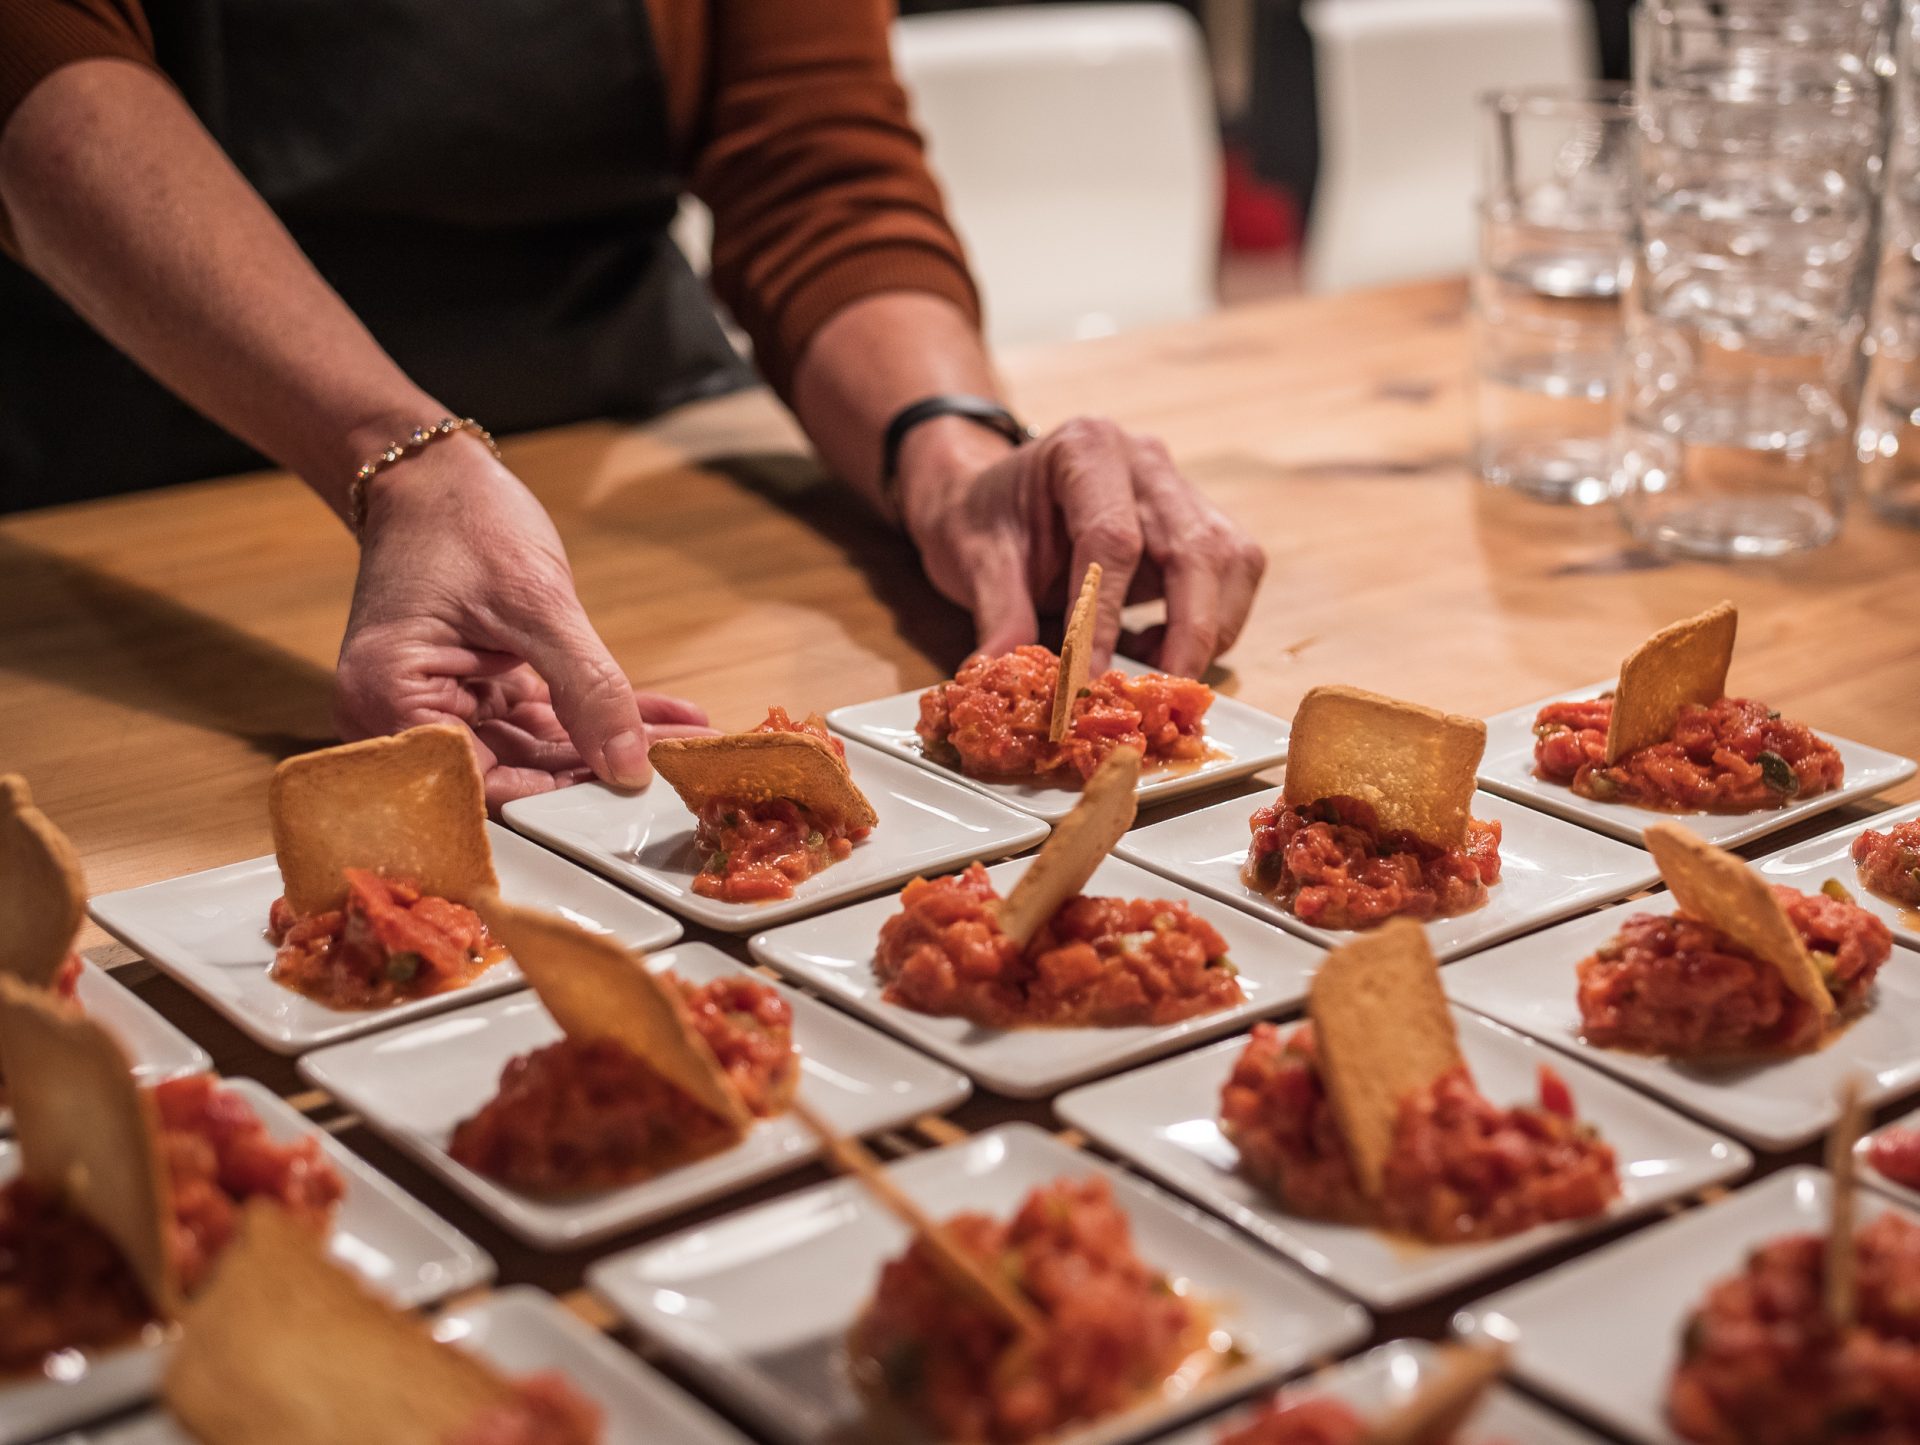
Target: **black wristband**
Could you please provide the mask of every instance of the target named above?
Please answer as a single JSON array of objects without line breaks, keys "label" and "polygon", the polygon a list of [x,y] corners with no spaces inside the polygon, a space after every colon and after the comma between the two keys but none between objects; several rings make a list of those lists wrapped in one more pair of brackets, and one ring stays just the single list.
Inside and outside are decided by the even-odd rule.
[{"label": "black wristband", "polygon": [[884,436],[880,482],[882,494],[891,502],[895,500],[900,454],[908,434],[924,422],[947,416],[959,417],[995,432],[1016,446],[1033,438],[1036,434],[1023,424],[1004,406],[987,398],[957,394],[929,396],[902,408],[888,424]]}]

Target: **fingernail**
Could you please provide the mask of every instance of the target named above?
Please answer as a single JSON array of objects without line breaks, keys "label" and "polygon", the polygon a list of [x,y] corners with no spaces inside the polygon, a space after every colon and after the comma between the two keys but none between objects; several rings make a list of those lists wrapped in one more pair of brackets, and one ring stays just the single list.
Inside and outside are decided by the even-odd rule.
[{"label": "fingernail", "polygon": [[629,730],[618,734],[609,741],[605,749],[605,758],[610,776],[608,780],[618,786],[639,787],[650,782],[652,773],[648,759],[646,742],[639,733]]}]

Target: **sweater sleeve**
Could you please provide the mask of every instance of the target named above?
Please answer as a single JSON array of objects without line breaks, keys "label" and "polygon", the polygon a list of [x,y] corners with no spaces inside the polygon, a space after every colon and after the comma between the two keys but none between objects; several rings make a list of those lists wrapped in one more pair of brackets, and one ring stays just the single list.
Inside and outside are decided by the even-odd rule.
[{"label": "sweater sleeve", "polygon": [[[140,0],[0,0],[0,133],[4,131],[16,109],[38,83],[65,65],[88,59],[114,58],[158,70],[150,28]],[[0,250],[14,251],[12,228],[4,209],[0,206]]]},{"label": "sweater sleeve", "polygon": [[[694,31],[704,30],[704,87],[687,140],[691,188],[714,212],[712,275],[716,291],[754,342],[759,366],[783,394],[810,338],[836,311],[868,295],[909,290],[945,297],[978,324],[979,300],[890,62],[890,0],[691,0],[706,10],[705,24],[673,27],[661,38],[677,50]],[[670,89],[685,83],[686,68],[664,54]],[[688,0],[654,0],[655,12],[688,9]]]}]

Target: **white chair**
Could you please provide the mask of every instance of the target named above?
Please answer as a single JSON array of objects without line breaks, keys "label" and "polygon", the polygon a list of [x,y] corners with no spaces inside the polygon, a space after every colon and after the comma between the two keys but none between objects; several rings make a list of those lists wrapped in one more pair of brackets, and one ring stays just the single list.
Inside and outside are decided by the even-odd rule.
[{"label": "white chair", "polygon": [[907,17],[894,27],[894,60],[928,144],[929,157],[984,294],[990,337],[999,344],[1088,337],[1207,312],[1214,307],[1220,219],[1219,143],[1203,46],[1197,27],[1183,10],[1163,4],[1079,4],[975,10]]},{"label": "white chair", "polygon": [[1313,38],[1323,161],[1307,241],[1304,276],[1309,290],[1332,291],[1466,271],[1475,257],[1479,142],[1478,96],[1492,89],[1574,82],[1594,75],[1592,11],[1586,0],[1306,0],[1303,13]]}]

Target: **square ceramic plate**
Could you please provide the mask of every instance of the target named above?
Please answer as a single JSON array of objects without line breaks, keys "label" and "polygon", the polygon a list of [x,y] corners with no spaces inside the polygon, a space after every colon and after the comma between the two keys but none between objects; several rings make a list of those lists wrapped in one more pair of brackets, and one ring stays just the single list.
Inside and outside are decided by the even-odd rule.
[{"label": "square ceramic plate", "polygon": [[1238,1172],[1238,1153],[1218,1127],[1219,1096],[1247,1040],[1235,1038],[1075,1091],[1056,1102],[1057,1113],[1108,1149],[1213,1210],[1333,1284],[1380,1310],[1401,1308],[1462,1286],[1524,1259],[1744,1172],[1752,1162],[1748,1152],[1588,1068],[1559,1058],[1541,1044],[1463,1010],[1455,1010],[1462,1049],[1480,1089],[1497,1105],[1531,1104],[1538,1099],[1538,1071],[1543,1062],[1555,1066],[1573,1093],[1578,1114],[1617,1150],[1623,1197],[1601,1218],[1538,1227],[1502,1240],[1437,1247],[1359,1227],[1306,1219],[1288,1212],[1264,1190]]},{"label": "square ceramic plate", "polygon": [[[250,1104],[273,1140],[284,1143],[303,1137],[316,1138],[347,1186],[334,1219],[330,1253],[336,1262],[360,1275],[370,1286],[394,1302],[411,1308],[491,1280],[494,1262],[474,1244],[421,1206],[339,1143],[255,1081],[239,1078],[222,1081]],[[25,1381],[0,1380],[0,1445],[9,1445],[107,1413],[145,1397],[156,1385],[165,1350],[157,1343],[112,1351],[97,1361],[67,1361],[71,1373]],[[0,1185],[18,1172],[17,1145],[0,1143]]]},{"label": "square ceramic plate", "polygon": [[[523,1285],[491,1294],[473,1305],[441,1315],[433,1324],[437,1338],[470,1350],[515,1378],[543,1371],[559,1371],[603,1411],[603,1439],[610,1445],[746,1445],[745,1438],[631,1354],[575,1317],[544,1292]],[[152,1411],[126,1423],[62,1437],[58,1445],[193,1445],[189,1436],[165,1415]]]},{"label": "square ceramic plate", "polygon": [[[886,1263],[907,1247],[908,1231],[855,1180],[842,1179],[775,1200],[604,1261],[590,1269],[587,1282],[640,1330],[778,1438],[808,1445],[910,1445],[899,1434],[874,1428],[845,1370],[844,1339]],[[1216,1305],[1220,1324],[1248,1354],[1244,1363],[1177,1400],[1137,1407],[1098,1426],[1053,1438],[1053,1445],[1102,1445],[1147,1434],[1352,1345],[1365,1333],[1366,1317],[1203,1214],[1029,1125],[1013,1125],[889,1166],[887,1172],[909,1196],[939,1217],[970,1209],[1008,1218],[1033,1188],[1063,1177],[1104,1176],[1130,1220],[1138,1255]]]},{"label": "square ceramic plate", "polygon": [[1567,787],[1541,780],[1534,775],[1532,724],[1541,707],[1552,701],[1592,699],[1616,686],[1612,681],[1575,689],[1487,719],[1488,736],[1479,776],[1482,787],[1637,845],[1645,828],[1656,821],[1675,821],[1713,844],[1729,848],[1776,831],[1851,800],[1876,793],[1915,774],[1915,761],[1821,732],[1840,752],[1843,764],[1843,786],[1783,808],[1747,814],[1664,813],[1627,804],[1597,802],[1576,795]]},{"label": "square ceramic plate", "polygon": [[[1694,1209],[1464,1309],[1455,1318],[1455,1328],[1466,1334],[1484,1334],[1514,1345],[1513,1370],[1522,1381],[1624,1436],[1651,1445],[1684,1445],[1665,1422],[1664,1395],[1678,1358],[1684,1323],[1712,1284],[1738,1271],[1753,1247],[1785,1235],[1825,1232],[1829,1213],[1829,1180],[1823,1171],[1804,1167],[1785,1170],[1710,1206]],[[1861,1219],[1874,1219],[1887,1202],[1866,1197],[1861,1201]],[[1897,1210],[1920,1223],[1920,1215],[1896,1204]]]},{"label": "square ceramic plate", "polygon": [[[1217,694],[1205,717],[1205,734],[1215,755],[1200,763],[1152,770],[1144,774],[1136,794],[1143,806],[1254,774],[1285,759],[1290,724],[1233,697]],[[952,779],[1025,812],[1054,822],[1067,815],[1081,797],[1078,789],[1028,782],[973,779],[953,767],[927,757],[915,730],[922,690],[837,709],[828,715],[828,724],[836,731],[906,759],[940,777]],[[1145,664],[1116,656],[1113,666],[1133,676],[1153,671]]]},{"label": "square ceramic plate", "polygon": [[[1436,1378],[1436,1348],[1426,1341],[1407,1339],[1384,1344],[1365,1354],[1293,1383],[1287,1393],[1303,1396],[1330,1396],[1343,1400],[1369,1421],[1403,1404]],[[1457,1445],[1600,1445],[1600,1439],[1554,1416],[1505,1386],[1495,1385],[1462,1432],[1453,1438]],[[1163,1438],[1162,1445],[1215,1445],[1222,1433],[1243,1427],[1258,1410],[1249,1406]]]},{"label": "square ceramic plate", "polygon": [[[75,992],[75,999],[88,1015],[108,1028],[131,1058],[135,1080],[145,1086],[175,1077],[205,1071],[211,1067],[211,1057],[137,995],[92,962],[83,960]],[[11,1128],[11,1110],[4,1102],[4,1088],[0,1086],[0,1131]]]},{"label": "square ceramic plate", "polygon": [[[1102,862],[1085,890],[1088,895],[1182,900],[1226,938],[1246,999],[1240,1006],[1162,1027],[990,1029],[956,1017],[936,1017],[885,1001],[872,962],[881,925],[899,909],[897,897],[877,899],[754,937],[749,943],[754,955],[967,1072],[982,1086],[1015,1098],[1045,1097],[1060,1089],[1291,1008],[1304,999],[1309,979],[1321,956],[1318,949],[1128,863],[1110,857]],[[1028,864],[1017,860],[987,870],[1003,896]]]},{"label": "square ceramic plate", "polygon": [[508,803],[502,813],[509,825],[693,920],[725,932],[744,933],[879,890],[922,873],[936,872],[967,862],[1011,855],[1043,840],[1049,829],[1020,813],[873,750],[856,746],[847,750],[850,773],[874,807],[879,823],[849,856],[799,884],[790,899],[735,904],[701,897],[691,889],[701,864],[693,842],[696,822],[672,788],[662,783],[629,795],[592,782]]},{"label": "square ceramic plate", "polygon": [[1892,1122],[1862,1139],[1856,1149],[1862,1177],[1878,1188],[1920,1211],[1920,1191],[1893,1180],[1873,1166],[1871,1159],[1871,1146],[1875,1140],[1896,1129],[1909,1133],[1920,1129],[1920,1111],[1914,1111]]},{"label": "square ceramic plate", "polygon": [[[276,951],[266,936],[268,911],[282,890],[276,861],[270,856],[94,898],[88,912],[100,926],[204,998],[256,1042],[279,1054],[293,1054],[523,986],[519,969],[507,958],[465,987],[385,1009],[358,1011],[329,1008],[275,982],[269,973]],[[658,948],[680,937],[678,922],[506,829],[487,824],[502,895],[509,901],[550,909],[634,948]]]},{"label": "square ceramic plate", "polygon": [[1457,1002],[1574,1054],[1768,1151],[1791,1149],[1818,1137],[1837,1117],[1836,1092],[1848,1075],[1862,1076],[1867,1104],[1875,1107],[1920,1086],[1920,957],[1896,948],[1878,976],[1873,1006],[1829,1044],[1813,1052],[1772,1061],[1717,1063],[1683,1061],[1588,1045],[1581,1037],[1576,965],[1612,937],[1634,913],[1669,913],[1675,907],[1671,894],[1661,893],[1586,916],[1482,954],[1442,971],[1443,988]]},{"label": "square ceramic plate", "polygon": [[1807,892],[1817,892],[1828,878],[1839,879],[1859,904],[1886,922],[1898,942],[1920,950],[1920,909],[1904,906],[1869,890],[1862,883],[1850,853],[1854,841],[1868,829],[1884,831],[1920,817],[1920,802],[1852,822],[1821,836],[1758,860],[1753,866],[1771,882],[1791,886]]},{"label": "square ceramic plate", "polygon": [[[578,1246],[665,1216],[795,1167],[818,1154],[813,1136],[791,1115],[759,1122],[742,1145],[635,1185],[557,1200],[541,1200],[494,1182],[455,1162],[446,1151],[455,1127],[495,1095],[502,1069],[512,1059],[562,1036],[534,993],[528,991],[309,1055],[301,1061],[301,1074],[360,1114],[373,1128],[437,1172],[509,1229],[540,1248]],[[784,984],[774,983],[793,1008],[795,1041],[802,1055],[802,1097],[838,1129],[853,1135],[873,1133],[956,1105],[970,1092],[965,1079]],[[672,968],[695,983],[748,971],[709,945],[687,944],[648,959],[654,969]]]},{"label": "square ceramic plate", "polygon": [[[1476,791],[1471,806],[1473,816],[1502,824],[1502,876],[1483,905],[1468,913],[1426,924],[1435,955],[1443,962],[1651,885],[1659,877],[1649,855],[1504,799]],[[1250,816],[1280,796],[1277,790],[1230,800],[1128,833],[1115,851],[1121,856],[1236,905],[1329,948],[1351,940],[1356,934],[1312,927],[1245,882],[1242,875],[1251,837]]]}]

